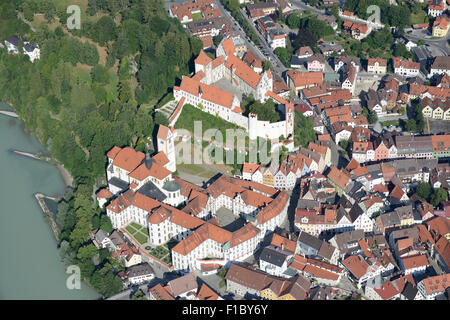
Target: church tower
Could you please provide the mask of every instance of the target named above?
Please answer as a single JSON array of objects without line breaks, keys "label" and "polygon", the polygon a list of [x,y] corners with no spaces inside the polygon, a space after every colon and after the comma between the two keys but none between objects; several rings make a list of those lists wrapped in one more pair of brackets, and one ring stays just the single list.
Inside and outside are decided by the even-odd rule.
[{"label": "church tower", "polygon": [[169,163],[165,166],[169,171],[175,172],[176,170],[175,146],[174,142],[175,136],[175,131],[173,127],[167,127],[163,125],[159,125],[157,136],[157,151],[162,152],[168,157]]}]

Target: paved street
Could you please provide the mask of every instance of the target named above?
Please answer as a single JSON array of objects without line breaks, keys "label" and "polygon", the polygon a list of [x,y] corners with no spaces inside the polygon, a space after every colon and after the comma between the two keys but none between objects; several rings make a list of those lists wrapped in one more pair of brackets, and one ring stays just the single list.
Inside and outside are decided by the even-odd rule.
[{"label": "paved street", "polygon": [[[287,70],[285,66],[282,64],[277,55],[273,53],[273,49],[269,46],[266,39],[257,29],[254,22],[249,18],[244,9],[241,9],[241,13],[247,21],[252,27],[258,36],[260,41],[260,45],[262,46],[262,50],[266,53],[265,58],[269,60],[272,63],[273,69],[277,74],[282,75],[283,75],[286,70]],[[287,41],[289,41],[288,38]]]},{"label": "paved street", "polygon": [[450,38],[450,33],[448,33],[446,37],[441,38],[437,39],[430,39],[430,36],[426,30],[415,30],[411,32],[413,33],[407,33],[406,32],[405,37],[410,40],[417,43],[419,40],[423,40],[428,45],[430,49],[434,48],[435,49],[442,54],[439,55],[450,55],[450,49],[447,43]]}]

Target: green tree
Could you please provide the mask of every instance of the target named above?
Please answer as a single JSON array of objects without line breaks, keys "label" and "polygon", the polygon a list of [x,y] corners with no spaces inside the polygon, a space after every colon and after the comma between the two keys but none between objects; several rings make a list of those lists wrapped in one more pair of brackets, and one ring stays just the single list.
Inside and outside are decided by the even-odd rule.
[{"label": "green tree", "polygon": [[417,130],[416,123],[417,122],[413,119],[409,119],[406,123],[406,128],[405,126],[406,131],[413,132]]},{"label": "green tree", "polygon": [[441,187],[437,189],[434,189],[433,195],[431,196],[430,203],[435,207],[436,207],[443,201],[447,201],[448,199],[448,194],[446,190],[443,188]]},{"label": "green tree", "polygon": [[219,35],[213,37],[213,42],[216,47],[220,44],[223,39],[223,37],[220,33]]},{"label": "green tree", "polygon": [[113,227],[109,217],[105,214],[102,214],[100,218],[100,228],[105,231],[109,233],[110,233],[113,231]]},{"label": "green tree", "polygon": [[99,44],[103,46],[107,42],[115,39],[116,37],[116,26],[114,20],[109,16],[104,16],[98,20],[93,27],[92,31],[90,33],[91,38],[98,42]]},{"label": "green tree", "polygon": [[377,122],[378,121],[378,117],[376,113],[377,112],[371,111],[370,111],[367,118],[369,123],[369,124],[373,124]]},{"label": "green tree", "polygon": [[417,186],[415,194],[419,197],[424,199],[428,202],[430,198],[432,193],[432,189],[430,184],[425,182],[419,182],[418,186]]},{"label": "green tree", "polygon": [[277,47],[274,51],[274,52],[278,57],[285,67],[289,67],[290,66],[290,62],[291,56],[287,48],[279,47]]},{"label": "green tree", "polygon": [[133,294],[132,299],[133,300],[147,300],[147,299],[145,295],[141,289],[139,289]]},{"label": "green tree", "polygon": [[291,29],[295,29],[299,27],[301,18],[299,14],[295,12],[295,13],[290,14],[287,19],[287,24]]}]

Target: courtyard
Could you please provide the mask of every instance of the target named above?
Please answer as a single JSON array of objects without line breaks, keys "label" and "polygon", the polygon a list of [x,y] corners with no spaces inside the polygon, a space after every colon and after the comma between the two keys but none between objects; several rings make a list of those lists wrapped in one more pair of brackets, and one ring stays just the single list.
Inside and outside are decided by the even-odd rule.
[{"label": "courtyard", "polygon": [[220,226],[226,230],[232,232],[238,230],[244,226],[246,222],[247,221],[239,216],[234,215],[232,211],[223,207],[216,211],[216,217],[219,221]]},{"label": "courtyard", "polygon": [[230,80],[228,79],[223,78],[212,84],[213,86],[217,86],[218,88],[222,90],[233,94],[236,95],[240,102],[241,100],[242,102],[242,97],[244,93],[240,90],[240,88],[232,84]]},{"label": "courtyard", "polygon": [[126,226],[125,229],[140,245],[145,245],[148,241],[148,231],[146,227],[141,225],[134,222],[133,222]]}]

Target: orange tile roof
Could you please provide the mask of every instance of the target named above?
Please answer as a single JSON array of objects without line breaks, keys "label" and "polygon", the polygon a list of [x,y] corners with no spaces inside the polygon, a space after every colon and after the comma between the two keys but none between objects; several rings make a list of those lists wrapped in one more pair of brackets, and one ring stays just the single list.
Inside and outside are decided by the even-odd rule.
[{"label": "orange tile roof", "polygon": [[142,181],[148,177],[150,176],[153,177],[157,178],[158,180],[162,180],[169,176],[171,173],[171,171],[160,165],[156,162],[153,162],[149,170],[144,162],[129,174],[130,177],[137,180]]},{"label": "orange tile roof", "polygon": [[399,239],[397,242],[397,246],[399,251],[413,246],[413,243],[414,239],[409,237],[404,239]]},{"label": "orange tile roof", "polygon": [[342,264],[358,279],[365,275],[369,267],[369,266],[366,261],[364,261],[362,257],[358,255],[348,256],[344,261],[343,259]]},{"label": "orange tile roof", "polygon": [[169,161],[169,160],[164,152],[160,151],[162,152],[159,152],[151,158],[154,159],[159,165],[163,166],[170,162]]},{"label": "orange tile roof", "polygon": [[427,241],[431,243],[429,244],[435,244],[435,242],[432,236],[428,230],[427,229],[425,225],[421,224],[420,224],[416,226],[419,231],[419,237],[420,241],[426,243]]},{"label": "orange tile roof", "polygon": [[436,293],[444,292],[450,285],[450,273],[447,273],[447,274],[430,277],[424,279],[423,282],[427,294],[430,295]]},{"label": "orange tile roof", "polygon": [[245,63],[237,57],[233,55],[229,55],[226,60],[225,65],[228,69],[233,70],[236,76],[237,76],[253,88],[256,89],[257,86],[261,79],[261,76]]},{"label": "orange tile roof", "polygon": [[136,168],[141,164],[143,159],[145,158],[145,154],[141,152],[137,151],[130,147],[125,147],[118,152],[114,158],[113,162],[112,163],[116,166],[121,168],[129,172],[133,171]]},{"label": "orange tile roof", "polygon": [[391,191],[390,196],[399,200],[402,198],[405,193],[398,185],[395,185],[394,189]]},{"label": "orange tile roof", "polygon": [[230,56],[234,56],[235,50],[235,49],[232,37],[222,41],[221,44],[223,47],[225,52],[229,59]]},{"label": "orange tile roof", "polygon": [[434,239],[438,239],[438,236],[443,236],[445,237],[449,232],[450,234],[450,220],[447,219],[439,216],[425,222],[428,226],[431,234],[436,238]]},{"label": "orange tile roof", "polygon": [[397,57],[392,57],[394,69],[395,68],[397,68],[402,67],[406,69],[420,69],[420,65],[418,62],[406,61],[402,61],[401,58]]},{"label": "orange tile roof", "polygon": [[450,134],[446,134],[444,135],[432,135],[431,138],[433,149],[434,152],[445,151],[449,151],[450,149]]},{"label": "orange tile roof", "polygon": [[119,213],[121,212],[131,205],[131,202],[134,195],[134,192],[130,189],[120,195],[116,198],[112,200],[110,204],[107,207],[107,209],[115,213]]},{"label": "orange tile roof", "polygon": [[109,150],[107,154],[108,158],[113,159],[115,158],[118,153],[123,149],[117,146],[115,146],[110,150]]},{"label": "orange tile roof", "polygon": [[331,141],[331,136],[328,134],[321,134],[323,135],[318,135],[318,141]]},{"label": "orange tile roof", "polygon": [[436,17],[435,21],[433,23],[433,28],[439,28],[445,30],[447,30],[448,26],[449,20],[447,16],[438,16],[440,17]]},{"label": "orange tile roof", "polygon": [[205,66],[213,60],[202,50],[201,50],[199,54],[195,60],[194,61],[195,64],[197,64]]},{"label": "orange tile roof", "polygon": [[252,174],[257,171],[260,166],[259,164],[248,163],[246,161],[243,166],[243,167],[242,171],[248,173],[252,173]]},{"label": "orange tile roof", "polygon": [[444,237],[440,237],[435,246],[435,250],[437,251],[444,261],[448,269],[450,266],[450,242]]},{"label": "orange tile roof", "polygon": [[379,286],[381,287],[374,288],[375,292],[384,300],[388,300],[391,299],[400,293],[401,291],[398,290],[391,281],[389,281]]},{"label": "orange tile roof", "polygon": [[159,283],[153,287],[149,289],[149,293],[157,300],[175,300],[175,299],[171,293],[166,289],[169,287],[164,287]]},{"label": "orange tile roof", "polygon": [[108,199],[114,195],[108,190],[110,189],[104,188],[100,190],[96,193],[97,198]]},{"label": "orange tile roof", "polygon": [[304,267],[303,271],[308,273],[312,275],[314,278],[327,279],[334,281],[338,280],[339,276],[339,274],[334,273],[320,268],[310,264],[308,264]]},{"label": "orange tile roof", "polygon": [[199,97],[201,92],[201,98],[208,101],[222,106],[231,109],[233,106],[234,95],[231,93],[222,90],[215,86],[208,85],[200,82],[192,78],[186,77],[188,76],[183,76],[181,86],[180,84],[180,89],[193,95]]},{"label": "orange tile roof", "polygon": [[217,58],[212,61],[212,69],[214,69],[219,66],[223,64],[225,60],[223,56],[218,56],[220,57],[215,57]]},{"label": "orange tile roof", "polygon": [[288,203],[289,199],[289,195],[285,192],[281,191],[272,202],[270,202],[267,206],[263,208],[258,212],[256,216],[257,220],[260,225],[270,220],[279,214],[280,214],[283,209]]},{"label": "orange tile roof", "polygon": [[345,173],[333,166],[331,169],[331,170],[328,175],[328,178],[341,188],[345,188],[345,187],[348,183],[350,179]]},{"label": "orange tile roof", "polygon": [[149,216],[148,221],[149,223],[154,224],[158,224],[164,221],[170,217],[171,213],[172,212],[168,209],[162,206],[161,206],[154,210],[153,210],[152,214]]},{"label": "orange tile roof", "polygon": [[283,250],[289,251],[294,253],[296,249],[296,242],[292,240],[290,240],[275,233],[273,233],[271,243],[271,245],[281,248],[283,247]]},{"label": "orange tile roof", "polygon": [[319,85],[323,83],[323,73],[321,72],[301,72],[297,70],[289,70],[286,72],[286,76],[290,78],[293,82],[295,87],[302,87],[306,86]]},{"label": "orange tile roof", "polygon": [[219,244],[223,245],[229,242],[231,248],[242,243],[258,235],[259,231],[252,223],[247,223],[245,226],[234,232],[228,231],[214,224],[207,222],[199,227],[191,234],[176,245],[172,250],[182,255],[186,255],[199,246],[205,241],[209,239],[213,240]]},{"label": "orange tile roof", "polygon": [[382,58],[377,57],[375,58],[369,58],[368,61],[368,66],[374,66],[377,61],[380,66],[387,66],[387,60]]},{"label": "orange tile roof", "polygon": [[407,270],[419,267],[427,266],[431,265],[430,264],[426,256],[427,255],[418,255],[414,256],[409,256],[402,258],[403,263],[405,270]]},{"label": "orange tile roof", "polygon": [[169,131],[174,132],[174,129],[171,127],[169,128],[165,126],[160,124],[158,128],[157,137],[157,138],[162,139],[167,139]]},{"label": "orange tile roof", "polygon": [[353,157],[352,159],[349,163],[346,168],[346,170],[350,172],[360,167],[360,165]]},{"label": "orange tile roof", "polygon": [[450,88],[421,85],[416,83],[413,83],[409,84],[409,94],[415,96],[419,96],[419,97],[423,94],[427,92],[434,98],[437,97],[442,99],[446,99],[450,98]]},{"label": "orange tile roof", "polygon": [[212,290],[209,286],[204,283],[202,283],[201,287],[200,287],[198,292],[196,295],[196,297],[200,300],[218,300],[219,296],[216,292]]}]

